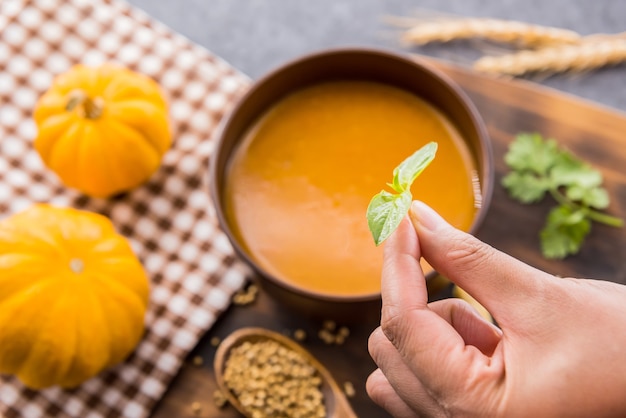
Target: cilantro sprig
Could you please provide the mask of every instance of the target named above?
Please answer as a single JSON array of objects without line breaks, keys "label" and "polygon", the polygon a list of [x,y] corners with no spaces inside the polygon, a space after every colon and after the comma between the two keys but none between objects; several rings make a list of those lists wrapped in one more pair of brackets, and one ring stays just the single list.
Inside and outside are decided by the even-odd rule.
[{"label": "cilantro sprig", "polygon": [[513,170],[503,178],[502,183],[512,197],[525,204],[541,201],[547,193],[559,204],[549,212],[544,226],[540,233],[541,248],[544,256],[550,259],[561,259],[578,252],[591,229],[592,220],[614,227],[623,227],[622,219],[600,212],[609,206],[610,200],[606,189],[602,187],[602,174],[557,144],[554,139],[545,139],[538,133],[520,133],[512,143],[505,157],[505,163]]},{"label": "cilantro sprig", "polygon": [[436,142],[430,142],[402,162],[393,172],[393,182],[388,184],[396,193],[392,193],[383,190],[372,198],[368,206],[366,216],[368,221],[368,225],[377,246],[393,233],[409,210],[412,200],[410,189],[413,182],[434,159],[438,146]]}]

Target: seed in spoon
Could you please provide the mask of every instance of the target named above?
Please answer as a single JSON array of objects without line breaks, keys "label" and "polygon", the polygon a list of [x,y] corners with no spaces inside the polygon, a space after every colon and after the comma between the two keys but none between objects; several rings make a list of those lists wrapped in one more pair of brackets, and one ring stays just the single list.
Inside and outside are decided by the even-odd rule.
[{"label": "seed in spoon", "polygon": [[299,353],[273,340],[263,339],[255,342],[246,341],[231,349],[224,369],[224,382],[251,417],[275,417],[322,418],[327,417],[321,388],[322,380],[314,366]]}]

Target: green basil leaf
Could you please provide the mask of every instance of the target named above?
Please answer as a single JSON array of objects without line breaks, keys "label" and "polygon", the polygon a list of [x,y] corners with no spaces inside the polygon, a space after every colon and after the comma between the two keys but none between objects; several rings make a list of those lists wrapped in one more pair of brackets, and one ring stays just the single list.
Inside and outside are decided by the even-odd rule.
[{"label": "green basil leaf", "polygon": [[368,207],[367,212],[368,225],[377,246],[380,244],[393,233],[409,210],[412,201],[412,197],[409,190],[399,194],[393,194],[383,190],[372,198]]},{"label": "green basil leaf", "polygon": [[393,172],[393,183],[387,183],[396,193],[391,193],[384,190],[373,197],[368,206],[366,216],[368,221],[368,225],[377,246],[392,234],[409,211],[412,200],[410,189],[412,183],[419,175],[434,159],[437,149],[437,143],[431,141],[402,162]]},{"label": "green basil leaf", "polygon": [[399,166],[394,169],[393,174],[394,178],[393,180],[394,190],[401,193],[409,189],[413,182],[432,161],[435,157],[438,146],[437,142],[430,142],[418,150],[413,154],[402,162]]}]

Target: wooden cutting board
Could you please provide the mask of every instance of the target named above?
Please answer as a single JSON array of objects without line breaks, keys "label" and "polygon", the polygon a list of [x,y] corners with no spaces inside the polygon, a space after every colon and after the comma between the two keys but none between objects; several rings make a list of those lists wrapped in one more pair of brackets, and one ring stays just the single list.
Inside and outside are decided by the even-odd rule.
[{"label": "wooden cutting board", "polygon": [[[471,98],[485,122],[493,143],[496,174],[496,182],[491,208],[477,236],[489,244],[543,270],[562,276],[591,277],[626,284],[626,229],[617,229],[595,224],[581,252],[562,261],[545,260],[540,253],[538,234],[552,205],[550,200],[531,206],[522,205],[510,199],[499,183],[506,171],[503,157],[509,144],[518,132],[538,132],[545,136],[554,138],[591,164],[602,171],[612,201],[608,213],[626,219],[626,115],[528,82],[493,79],[438,61],[417,57],[438,68],[459,84]],[[378,324],[374,322],[350,325],[351,335],[343,345],[326,345],[316,335],[322,324],[291,314],[262,292],[253,305],[233,306],[225,312],[212,329],[200,342],[154,411],[154,418],[185,417],[239,417],[231,406],[219,409],[212,400],[216,386],[212,364],[215,348],[211,341],[214,337],[223,338],[235,329],[246,326],[259,326],[282,332],[292,333],[296,329],[305,330],[308,336],[304,344],[333,374],[340,385],[350,381],[357,392],[350,400],[359,417],[389,417],[369,399],[365,391],[365,379],[375,367],[367,351],[367,337]],[[432,296],[436,298],[448,296],[445,289]]]}]

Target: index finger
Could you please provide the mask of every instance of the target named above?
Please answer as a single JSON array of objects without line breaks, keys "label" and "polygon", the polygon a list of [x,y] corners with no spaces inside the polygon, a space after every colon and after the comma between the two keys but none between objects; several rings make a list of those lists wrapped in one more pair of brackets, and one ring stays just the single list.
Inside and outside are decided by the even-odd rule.
[{"label": "index finger", "polygon": [[547,292],[546,284],[555,277],[539,270],[498,250],[479,240],[475,237],[452,226],[431,208],[422,202],[413,201],[409,214],[419,238],[421,253],[436,270],[468,292],[492,314],[500,326],[505,328],[511,325],[519,326],[519,318],[527,315],[530,304],[546,296]]}]

